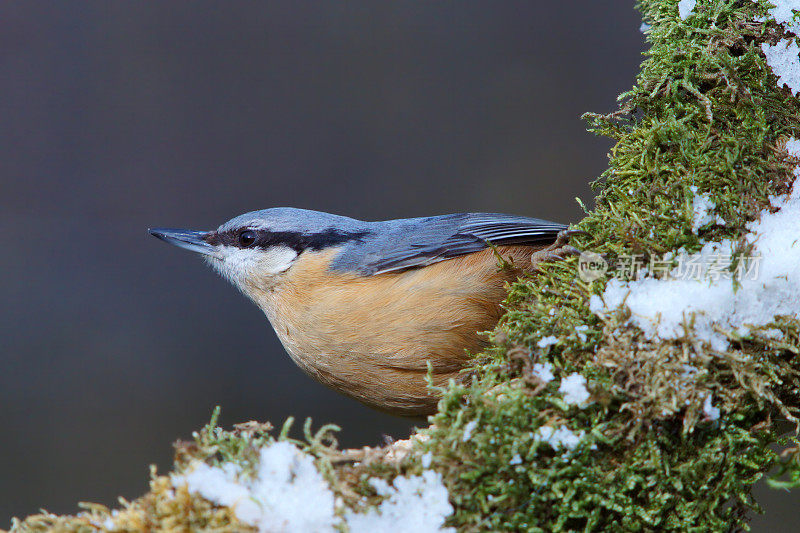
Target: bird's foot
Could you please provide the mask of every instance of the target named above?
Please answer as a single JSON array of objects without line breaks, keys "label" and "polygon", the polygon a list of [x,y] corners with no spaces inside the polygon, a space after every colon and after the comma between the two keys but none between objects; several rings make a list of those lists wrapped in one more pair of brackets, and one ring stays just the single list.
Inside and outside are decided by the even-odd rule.
[{"label": "bird's foot", "polygon": [[562,260],[573,255],[580,255],[581,251],[573,246],[569,244],[570,237],[577,235],[588,235],[587,232],[580,230],[563,230],[558,233],[555,241],[549,246],[533,253],[531,257],[531,264],[534,266],[541,262]]}]

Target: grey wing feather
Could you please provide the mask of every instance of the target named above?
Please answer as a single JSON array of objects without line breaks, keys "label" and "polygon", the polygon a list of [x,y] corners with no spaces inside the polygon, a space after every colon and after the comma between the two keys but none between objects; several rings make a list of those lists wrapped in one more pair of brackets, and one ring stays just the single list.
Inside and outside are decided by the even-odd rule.
[{"label": "grey wing feather", "polygon": [[334,267],[356,270],[365,275],[370,275],[428,265],[444,260],[482,250],[491,245],[518,245],[545,246],[554,242],[559,232],[566,229],[565,225],[538,219],[511,215],[486,213],[469,213],[383,222],[376,232],[376,238],[368,240],[344,252],[335,262]]}]

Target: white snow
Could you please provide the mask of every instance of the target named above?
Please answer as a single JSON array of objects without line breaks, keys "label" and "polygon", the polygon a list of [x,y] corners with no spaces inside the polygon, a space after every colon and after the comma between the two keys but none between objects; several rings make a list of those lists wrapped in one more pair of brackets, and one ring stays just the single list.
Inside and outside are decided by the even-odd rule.
[{"label": "white snow", "polygon": [[[718,350],[728,349],[728,339],[719,329],[746,336],[752,327],[767,325],[779,314],[800,318],[800,200],[800,186],[796,181],[790,195],[772,198],[773,214],[768,208],[761,211],[760,219],[749,223],[746,242],[754,244],[751,260],[742,264],[744,269],[736,291],[729,268],[736,244],[729,240],[708,243],[696,254],[681,252],[677,255],[679,265],[662,279],[645,276],[626,283],[614,277],[607,285],[602,297],[592,296],[589,306],[593,312],[603,315],[624,305],[632,312],[629,322],[639,327],[648,338],[675,339],[685,336],[684,324],[692,321],[691,334]],[[793,155],[800,153],[800,143],[793,138],[786,146]]]},{"label": "white snow", "polygon": [[[335,514],[335,501],[334,494],[314,464],[313,458],[287,442],[277,442],[261,448],[257,469],[253,476],[243,475],[240,465],[227,462],[216,468],[199,461],[195,462],[185,474],[172,474],[172,484],[176,487],[186,485],[189,490],[216,504],[231,507],[235,515],[241,522],[257,528],[261,532],[335,532],[342,522]],[[352,532],[382,532],[397,531],[398,522],[417,532],[450,531],[441,528],[445,518],[452,513],[447,490],[438,473],[426,469],[421,476],[397,477],[391,486],[381,479],[369,480],[379,494],[388,498],[377,507],[361,514],[348,510],[345,514],[345,522]]]},{"label": "white snow", "polygon": [[680,18],[684,20],[689,16],[694,9],[696,5],[696,0],[680,0],[678,4],[678,10]]},{"label": "white snow", "polygon": [[467,442],[471,437],[472,433],[477,426],[478,422],[477,420],[472,420],[465,425],[463,434],[462,439],[463,442]]},{"label": "white snow", "polygon": [[786,85],[796,97],[800,94],[800,49],[794,39],[782,39],[774,46],[767,43],[761,43],[762,50],[765,54],[767,62],[775,75],[778,76],[778,86]]},{"label": "white snow", "polygon": [[423,454],[421,458],[421,464],[424,469],[428,469],[430,467],[432,460],[432,452],[428,452],[424,454]]},{"label": "white snow", "polygon": [[443,522],[454,511],[448,500],[448,493],[442,482],[441,474],[431,471],[424,471],[421,476],[396,477],[391,486],[383,479],[371,478],[370,483],[379,495],[388,497],[376,508],[371,508],[365,513],[360,514],[347,510],[345,517],[350,533],[394,533],[400,531],[419,533],[454,532],[453,528],[443,528]]},{"label": "white snow", "polygon": [[117,509],[111,511],[111,516],[107,517],[102,523],[98,524],[93,521],[93,525],[99,526],[105,530],[110,531],[116,531],[117,529],[114,519],[118,516],[119,512]]},{"label": "white snow", "polygon": [[260,459],[256,474],[251,480],[241,475],[241,468],[233,463],[226,463],[219,467],[213,467],[198,461],[190,472],[172,477],[173,486],[187,485],[189,491],[217,504],[231,507],[239,520],[264,532],[269,531],[333,531],[334,525],[338,520],[334,514],[334,495],[314,464],[313,459],[288,442],[277,442],[260,449]]},{"label": "white snow", "polygon": [[[786,149],[789,154],[796,158],[800,157],[800,140],[794,138],[790,138],[786,144]],[[794,173],[797,177],[800,172],[800,167],[796,167]]]},{"label": "white snow", "polygon": [[714,201],[710,199],[708,193],[697,194],[698,186],[691,186],[690,189],[693,194],[693,203],[692,201],[693,217],[692,230],[695,235],[700,228],[713,224],[724,225],[725,221],[719,215],[715,215],[714,212],[716,205]]},{"label": "white snow", "polygon": [[545,383],[550,382],[554,377],[552,364],[548,362],[542,363],[534,363],[532,372],[535,376]]},{"label": "white snow", "polygon": [[759,332],[763,337],[771,339],[775,339],[775,340],[783,338],[783,332],[778,329],[774,328],[763,330]]},{"label": "white snow", "polygon": [[563,378],[560,385],[559,390],[564,396],[564,401],[568,404],[572,405],[584,403],[589,399],[590,395],[586,388],[586,379],[580,374],[574,373]]},{"label": "white snow", "polygon": [[549,346],[554,345],[558,342],[559,338],[553,335],[544,337],[537,342],[537,346],[540,348],[545,348]]},{"label": "white snow", "polygon": [[770,0],[770,3],[775,5],[775,7],[769,9],[768,12],[776,22],[784,26],[784,28],[793,33],[797,34],[800,28],[800,24],[794,21],[794,11],[800,11],[800,0]]},{"label": "white snow", "polygon": [[708,420],[714,421],[719,419],[720,415],[720,409],[712,406],[712,396],[710,393],[705,399],[703,407],[703,411],[706,416]]},{"label": "white snow", "polygon": [[516,465],[522,464],[523,461],[519,453],[516,453],[509,461],[509,465],[513,466]]},{"label": "white snow", "polygon": [[564,448],[571,450],[576,447],[585,434],[582,430],[579,434],[576,434],[566,427],[562,426],[558,428],[554,428],[550,426],[542,426],[536,432],[535,437],[540,440],[547,443],[555,449]]},{"label": "white snow", "polygon": [[575,327],[576,332],[579,338],[584,343],[587,339],[585,332],[589,330],[589,326],[584,324],[585,325],[580,325]]}]

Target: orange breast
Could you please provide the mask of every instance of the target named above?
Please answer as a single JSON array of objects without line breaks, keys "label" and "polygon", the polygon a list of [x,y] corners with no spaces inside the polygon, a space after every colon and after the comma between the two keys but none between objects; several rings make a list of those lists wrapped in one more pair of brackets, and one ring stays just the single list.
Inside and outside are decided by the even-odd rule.
[{"label": "orange breast", "polygon": [[477,333],[492,329],[501,315],[500,303],[506,295],[504,283],[516,279],[522,269],[530,268],[532,247],[498,247],[498,252],[514,266],[501,269],[493,250],[485,250],[424,267],[366,277],[332,272],[327,268],[337,251],[304,252],[272,291],[258,296],[257,300],[264,309],[283,344],[296,363],[305,371],[326,385],[376,408],[403,415],[420,415],[434,412],[437,399],[427,390],[426,379],[428,361],[432,364],[434,385],[443,385],[462,369],[470,353],[481,351],[485,341]]}]

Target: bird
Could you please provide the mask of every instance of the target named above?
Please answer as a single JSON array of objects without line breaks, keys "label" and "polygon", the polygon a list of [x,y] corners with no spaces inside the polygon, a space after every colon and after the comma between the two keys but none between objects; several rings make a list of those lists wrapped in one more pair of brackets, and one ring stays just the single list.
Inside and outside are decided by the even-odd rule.
[{"label": "bird", "polygon": [[262,309],[288,354],[303,371],[321,383],[378,410],[406,417],[422,417],[436,412],[439,397],[435,391],[460,376],[470,358],[489,344],[484,333],[495,327],[503,312],[502,302],[507,294],[507,284],[534,270],[540,262],[560,259],[577,252],[568,239],[577,232],[562,224],[534,218],[496,213],[464,213],[368,222],[329,213],[288,207],[278,207],[249,212],[231,219],[212,231],[160,228],[148,229],[150,234],[166,242],[203,255],[208,263]]}]

